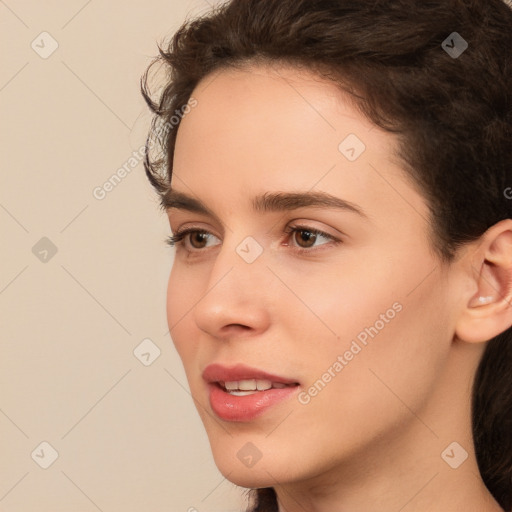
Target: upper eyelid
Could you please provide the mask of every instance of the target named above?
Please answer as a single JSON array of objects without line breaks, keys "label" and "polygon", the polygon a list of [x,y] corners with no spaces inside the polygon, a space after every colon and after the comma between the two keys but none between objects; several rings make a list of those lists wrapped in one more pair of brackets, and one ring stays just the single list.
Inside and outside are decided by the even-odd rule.
[{"label": "upper eyelid", "polygon": [[[300,217],[289,219],[287,219],[285,229],[288,229],[288,225],[292,225],[295,227],[301,227],[304,229],[309,229],[322,232],[334,238],[341,237],[345,237],[349,238],[349,235],[338,228],[327,228],[317,227],[310,224],[316,222],[325,223],[325,220],[319,219],[316,220],[312,219],[308,219]],[[189,226],[181,229],[181,225],[174,230],[171,225],[171,230],[173,234],[186,231],[186,230],[191,229],[207,232],[213,234],[209,228],[204,228],[195,224],[203,223],[200,221],[191,221]],[[225,233],[224,225],[222,223],[220,232],[223,237]],[[338,233],[336,234],[329,234],[328,229],[332,229]],[[267,230],[266,235],[277,226],[277,222],[271,230]],[[188,224],[186,221],[178,224]],[[231,232],[233,231],[228,228]]]},{"label": "upper eyelid", "polygon": [[[283,231],[287,232],[295,230],[309,230],[320,233],[325,236],[333,238],[337,238],[337,236],[329,233],[324,229],[315,227],[306,223],[301,223],[299,222],[285,227]],[[199,232],[204,233],[211,234],[217,237],[214,233],[208,229],[197,226],[192,225],[184,228],[179,228],[175,230],[177,231],[172,230],[172,232],[175,236],[179,236],[181,234],[189,234],[189,232]],[[346,236],[343,232],[341,236]]]}]

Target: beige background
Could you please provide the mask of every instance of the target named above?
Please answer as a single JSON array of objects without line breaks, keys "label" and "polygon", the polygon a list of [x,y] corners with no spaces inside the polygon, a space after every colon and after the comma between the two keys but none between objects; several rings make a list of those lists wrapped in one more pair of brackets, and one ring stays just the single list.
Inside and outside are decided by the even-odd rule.
[{"label": "beige background", "polygon": [[[168,223],[158,209],[157,200],[144,175],[141,162],[101,201],[93,196],[93,190],[103,185],[143,145],[149,118],[139,90],[139,78],[157,51],[156,42],[175,31],[188,13],[196,15],[210,8],[206,0],[59,0],[44,1],[0,0],[0,33],[2,53],[0,80],[1,151],[0,220],[2,255],[0,270],[1,349],[0,366],[0,511],[11,512],[132,512],[190,512],[239,511],[243,506],[242,491],[223,478],[214,465],[207,439],[189,394],[185,376],[169,335],[165,313],[165,292],[173,255],[163,242],[168,233]],[[147,337],[153,343],[142,360],[154,360],[147,366],[134,356],[134,349]],[[52,465],[52,449],[40,443],[48,442],[59,455]],[[156,346],[162,353],[155,360]]]}]

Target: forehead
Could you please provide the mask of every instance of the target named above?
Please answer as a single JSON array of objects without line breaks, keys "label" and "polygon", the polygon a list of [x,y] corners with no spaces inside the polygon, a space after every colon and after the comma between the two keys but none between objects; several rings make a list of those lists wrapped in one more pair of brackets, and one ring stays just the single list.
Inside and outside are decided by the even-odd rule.
[{"label": "forehead", "polygon": [[319,130],[330,134],[349,127],[370,130],[376,128],[374,124],[363,116],[354,103],[354,98],[334,83],[309,70],[296,68],[290,65],[267,64],[251,65],[247,64],[239,68],[220,69],[204,78],[192,93],[198,102],[198,106],[183,124],[201,123],[208,129],[225,130],[224,122],[230,124],[234,127],[243,125],[247,131],[250,124],[263,124],[267,131],[273,133],[286,126],[290,132],[293,127],[297,132],[302,128],[306,131]]},{"label": "forehead", "polygon": [[[198,105],[184,117],[178,131],[174,160],[174,171],[190,174],[200,170],[204,173],[206,169],[225,170],[231,173],[239,173],[248,168],[254,169],[261,180],[277,179],[280,174],[294,173],[298,180],[303,169],[315,167],[320,172],[325,172],[343,158],[339,146],[351,134],[351,140],[359,140],[365,148],[364,160],[371,152],[380,161],[392,159],[396,141],[391,134],[382,131],[361,114],[347,93],[342,92],[335,84],[306,70],[300,70],[293,67],[258,65],[235,69],[219,70],[203,79],[192,94]],[[359,163],[352,161],[349,166],[356,169]],[[342,164],[350,163],[345,158]]]}]

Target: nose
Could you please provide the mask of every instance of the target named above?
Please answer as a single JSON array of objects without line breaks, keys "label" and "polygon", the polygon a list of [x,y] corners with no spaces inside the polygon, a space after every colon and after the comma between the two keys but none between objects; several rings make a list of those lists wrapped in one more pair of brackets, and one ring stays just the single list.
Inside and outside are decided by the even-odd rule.
[{"label": "nose", "polygon": [[252,258],[261,250],[260,245],[250,241],[250,244],[223,245],[218,252],[202,294],[193,311],[193,318],[198,328],[209,335],[218,339],[226,339],[232,337],[253,336],[266,330],[270,323],[270,314],[275,297],[272,293],[272,289],[275,284],[272,273],[266,266],[265,250],[251,262]]}]

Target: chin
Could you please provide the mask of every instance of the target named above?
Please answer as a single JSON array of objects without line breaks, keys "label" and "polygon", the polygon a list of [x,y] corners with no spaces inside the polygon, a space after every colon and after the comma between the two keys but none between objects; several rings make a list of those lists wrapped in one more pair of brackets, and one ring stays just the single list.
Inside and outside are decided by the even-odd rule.
[{"label": "chin", "polygon": [[257,488],[272,487],[278,482],[282,482],[282,475],[273,468],[263,464],[262,459],[252,467],[243,467],[243,464],[238,461],[238,464],[232,461],[220,460],[214,457],[216,466],[224,477],[235,485],[246,488]]},{"label": "chin", "polygon": [[269,439],[265,440],[265,434],[257,435],[240,435],[234,434],[232,438],[226,434],[222,439],[215,438],[214,442],[210,441],[213,457],[217,468],[226,479],[238,486],[248,488],[257,488],[272,487],[278,483],[283,483],[298,479],[307,477],[305,466],[302,474],[298,459],[286,451],[286,440],[281,439],[276,443],[269,443]]}]

